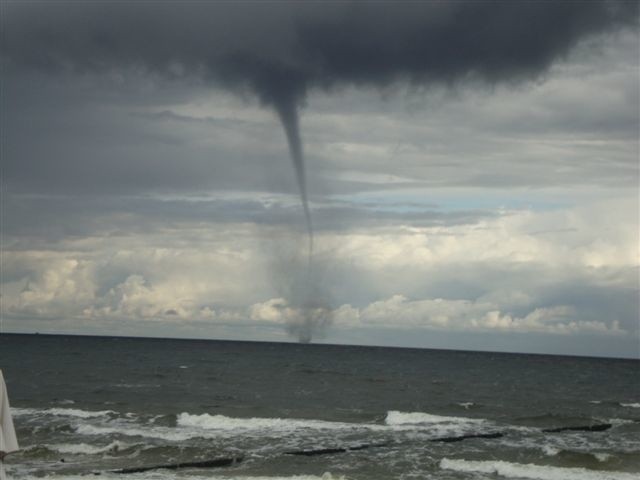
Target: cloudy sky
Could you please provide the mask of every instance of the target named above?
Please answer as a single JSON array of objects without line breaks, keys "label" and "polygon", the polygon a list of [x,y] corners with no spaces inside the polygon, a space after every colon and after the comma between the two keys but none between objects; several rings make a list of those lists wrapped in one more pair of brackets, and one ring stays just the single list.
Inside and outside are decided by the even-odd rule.
[{"label": "cloudy sky", "polygon": [[[557,2],[267,3],[179,2],[4,2],[2,6],[1,88],[2,162],[2,332],[96,334],[291,341],[311,335],[314,342],[633,357],[639,357],[639,147],[640,105],[638,3],[613,1]],[[301,192],[307,200],[315,239],[308,261],[308,230]]]}]

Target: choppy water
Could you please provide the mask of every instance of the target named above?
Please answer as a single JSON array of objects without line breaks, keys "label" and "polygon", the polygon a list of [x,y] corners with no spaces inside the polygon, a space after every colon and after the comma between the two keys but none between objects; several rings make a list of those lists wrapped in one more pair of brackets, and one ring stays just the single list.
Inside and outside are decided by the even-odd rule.
[{"label": "choppy water", "polygon": [[[22,451],[8,458],[7,471],[12,478],[78,479],[98,471],[104,479],[243,479],[284,478],[302,480],[335,479],[484,479],[507,478],[588,480],[635,479],[640,468],[640,361],[626,360],[361,347],[180,340],[6,335],[0,335],[0,364],[8,386]],[[222,457],[243,457],[242,461],[230,467],[160,470],[124,475],[109,472],[121,468],[207,460]],[[613,427],[603,432],[567,431],[549,434],[542,429],[610,423]],[[501,438],[471,438],[457,442],[432,441],[441,437],[501,433]],[[326,455],[298,456],[286,452],[326,448],[347,450]]]}]

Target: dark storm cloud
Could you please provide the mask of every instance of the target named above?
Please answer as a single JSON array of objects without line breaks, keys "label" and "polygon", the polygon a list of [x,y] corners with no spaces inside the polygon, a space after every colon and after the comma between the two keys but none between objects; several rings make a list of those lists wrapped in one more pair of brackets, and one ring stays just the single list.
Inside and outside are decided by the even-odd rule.
[{"label": "dark storm cloud", "polygon": [[434,81],[453,82],[473,75],[492,82],[536,75],[583,37],[637,23],[638,2],[593,1],[527,2],[497,1],[387,3],[383,2],[255,2],[9,2],[4,9],[3,53],[12,63],[48,69],[68,69],[82,71],[104,71],[130,66],[173,77],[192,75],[213,80],[233,89],[244,86],[255,92],[263,103],[279,108],[291,102],[300,103],[309,87],[326,87],[354,83],[380,86],[399,79],[420,83]]},{"label": "dark storm cloud", "polygon": [[[422,85],[480,79],[490,82],[511,81],[536,76],[584,37],[637,23],[637,2],[598,1],[580,2],[235,2],[8,2],[2,4],[3,118],[8,143],[4,153],[8,182],[36,186],[39,192],[57,185],[63,189],[85,183],[88,189],[134,191],[138,188],[205,187],[215,186],[260,188],[256,176],[249,174],[244,149],[212,153],[187,142],[177,131],[151,132],[151,127],[117,118],[112,105],[167,104],[187,91],[201,93],[206,86],[220,86],[238,93],[251,92],[278,113],[286,130],[302,195],[307,196],[297,111],[310,88],[328,89],[352,84],[377,88],[399,81]],[[276,178],[272,166],[281,153],[272,151],[260,156],[271,159],[262,176],[280,187],[290,181]],[[165,82],[161,92],[144,87],[141,76]],[[190,168],[183,168],[177,160],[189,148]],[[54,77],[66,82],[56,87],[52,73],[63,73]],[[121,77],[138,79],[119,85]],[[216,129],[228,128],[218,121]],[[143,141],[152,148],[141,149]],[[37,169],[31,164],[41,158]]]}]

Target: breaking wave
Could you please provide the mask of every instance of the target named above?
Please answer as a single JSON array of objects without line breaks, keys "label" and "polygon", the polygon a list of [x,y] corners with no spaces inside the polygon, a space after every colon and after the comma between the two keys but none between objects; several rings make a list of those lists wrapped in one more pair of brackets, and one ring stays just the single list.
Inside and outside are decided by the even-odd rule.
[{"label": "breaking wave", "polygon": [[168,427],[160,427],[148,428],[142,427],[121,425],[109,426],[99,426],[83,424],[74,428],[78,434],[90,436],[119,435],[131,437],[136,437],[153,438],[176,442],[184,441],[201,435],[195,435],[191,432]]},{"label": "breaking wave", "polygon": [[351,430],[365,428],[376,428],[380,426],[369,424],[362,424],[324,421],[320,420],[306,419],[266,418],[255,417],[249,418],[239,418],[229,417],[222,415],[211,415],[207,414],[195,415],[187,413],[182,413],[177,416],[177,425],[181,427],[188,427],[211,430],[230,431],[239,432],[253,430],[269,430],[273,432],[288,432],[294,430],[312,429],[313,430]]},{"label": "breaking wave", "polygon": [[598,471],[581,468],[570,468],[546,466],[531,464],[521,464],[502,461],[471,461],[460,459],[453,459],[443,458],[440,463],[440,468],[465,473],[477,473],[502,476],[508,478],[539,480],[636,480],[638,475],[630,473],[611,471]]},{"label": "breaking wave", "polygon": [[419,412],[411,412],[389,411],[386,416],[385,423],[391,426],[423,426],[433,424],[441,424],[445,423],[452,424],[475,425],[486,423],[486,420],[482,419],[477,419],[462,417],[442,416]]},{"label": "breaking wave", "polygon": [[41,415],[48,415],[69,417],[84,418],[104,417],[104,416],[117,414],[118,413],[112,410],[93,411],[79,410],[81,409],[61,408],[38,409],[28,408],[12,408],[11,411],[14,416]]},{"label": "breaking wave", "polygon": [[47,449],[55,451],[65,454],[80,454],[93,455],[97,454],[117,451],[128,447],[128,445],[117,441],[115,441],[105,446],[91,445],[83,443],[77,444],[62,444],[46,445]]},{"label": "breaking wave", "polygon": [[221,415],[180,413],[176,417],[175,426],[167,425],[158,425],[152,418],[147,424],[121,418],[97,423],[82,423],[71,426],[78,434],[92,436],[116,435],[134,437],[154,438],[177,442],[184,441],[193,438],[225,438],[238,435],[250,437],[258,436],[281,437],[295,433],[305,435],[310,431],[325,435],[335,431],[344,434],[371,432],[386,434],[396,432],[418,432],[424,435],[434,436],[453,435],[478,431],[480,426],[492,425],[488,420],[434,415],[428,413],[388,411],[383,423],[355,423],[330,421],[315,419],[252,417],[244,418]]}]

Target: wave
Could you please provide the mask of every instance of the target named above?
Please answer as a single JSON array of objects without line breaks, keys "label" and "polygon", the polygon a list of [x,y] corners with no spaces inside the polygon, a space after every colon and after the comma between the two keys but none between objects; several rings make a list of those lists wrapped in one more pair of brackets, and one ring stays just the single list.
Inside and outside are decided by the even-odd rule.
[{"label": "wave", "polygon": [[222,438],[240,436],[247,436],[272,437],[285,436],[306,431],[323,432],[374,430],[379,429],[385,430],[389,427],[378,425],[354,424],[313,420],[286,419],[276,418],[234,418],[221,415],[193,415],[186,413],[178,414],[176,427],[157,425],[142,425],[134,423],[120,422],[116,424],[104,425],[81,424],[74,427],[75,431],[80,435],[93,436],[117,435],[131,437],[153,438],[171,442],[181,442],[194,438]]},{"label": "wave", "polygon": [[613,418],[605,416],[574,416],[549,413],[531,416],[513,418],[510,422],[513,426],[518,426],[535,429],[551,429],[569,427],[593,426],[603,424],[611,424],[613,428],[638,422],[637,420],[626,418]]},{"label": "wave", "polygon": [[39,415],[46,415],[85,418],[103,417],[109,415],[117,414],[118,413],[112,410],[93,411],[79,410],[81,409],[61,408],[38,409],[28,408],[13,408],[12,406],[11,411],[14,416]]},{"label": "wave", "polygon": [[604,405],[621,407],[626,408],[640,408],[640,402],[628,402],[610,401],[592,400],[588,403],[599,405],[602,404]]},{"label": "wave", "polygon": [[141,427],[120,425],[114,426],[99,426],[82,424],[75,427],[76,432],[82,435],[91,436],[118,435],[133,437],[137,437],[152,438],[176,442],[186,441],[191,438],[202,437],[203,435],[195,434],[186,430],[178,430],[174,428],[164,427],[145,428]]},{"label": "wave", "polygon": [[[180,413],[176,417],[176,426],[203,429],[225,431],[268,430],[283,432],[308,429],[317,430],[352,430],[363,429],[384,431],[393,430],[425,430],[431,427],[447,426],[451,427],[456,426],[467,428],[471,426],[489,423],[484,419],[437,415],[421,412],[387,411],[383,424],[376,423],[338,422],[314,419],[270,418],[255,417],[245,418],[231,417],[220,415]],[[113,410],[93,411],[69,408],[56,408],[45,409],[23,408],[12,408],[13,416],[42,416],[46,415],[87,419],[106,417],[110,420],[121,414]],[[104,433],[116,433],[118,429],[101,428]],[[137,415],[129,413],[123,416],[132,420]],[[88,429],[92,425],[81,425],[89,435]],[[162,416],[156,416],[151,419],[152,424]]]},{"label": "wave", "polygon": [[468,473],[496,474],[502,477],[537,480],[636,480],[638,475],[626,472],[589,470],[582,468],[570,468],[546,466],[531,464],[521,464],[502,461],[471,461],[460,459],[453,459],[443,458],[440,462],[440,468],[459,472]]},{"label": "wave", "polygon": [[607,419],[602,419],[601,422],[607,423],[611,423],[614,427],[636,423],[637,422],[631,419],[621,418],[609,418]]},{"label": "wave", "polygon": [[608,453],[600,452],[595,452],[590,454],[600,462],[606,462],[612,458],[613,458],[613,455]]},{"label": "wave", "polygon": [[591,459],[594,459],[601,463],[605,463],[615,457],[612,453],[584,451],[557,448],[547,445],[543,445],[541,449],[545,455],[552,457],[558,456],[567,458],[571,458],[575,460],[587,461]]},{"label": "wave", "polygon": [[34,415],[38,414],[42,412],[42,410],[35,409],[31,408],[23,408],[11,407],[11,414],[14,416],[19,416]]},{"label": "wave", "polygon": [[554,447],[550,445],[543,445],[540,447],[544,454],[548,456],[555,456],[559,454],[562,450],[556,447]]},{"label": "wave", "polygon": [[453,424],[462,424],[466,425],[473,424],[482,424],[487,422],[486,420],[463,417],[442,416],[419,412],[411,412],[389,411],[386,416],[385,423],[391,426],[421,426],[446,423]]},{"label": "wave", "polygon": [[544,454],[548,456],[555,456],[567,454],[570,455],[587,455],[592,457],[600,462],[606,462],[614,457],[611,453],[599,452],[583,452],[563,449],[555,447],[548,445],[543,445],[540,447]]},{"label": "wave", "polygon": [[352,430],[365,428],[380,427],[372,424],[364,424],[337,422],[309,419],[265,418],[258,417],[242,418],[229,417],[222,415],[211,415],[207,414],[193,415],[185,412],[177,415],[177,425],[180,427],[189,427],[209,430],[232,431],[266,430],[278,432],[288,432],[294,430],[302,430],[306,429],[319,430]]},{"label": "wave", "polygon": [[294,434],[305,435],[310,431],[322,435],[340,432],[345,434],[369,432],[387,434],[397,432],[418,432],[422,435],[437,437],[477,432],[479,425],[491,425],[487,420],[459,417],[440,416],[419,412],[410,412],[388,411],[383,423],[352,423],[310,419],[254,417],[241,418],[222,415],[179,413],[174,424],[164,425],[151,419],[151,423],[143,424],[123,418],[112,419],[107,423],[82,423],[71,427],[80,435],[93,436],[116,435],[132,437],[146,437],[178,442],[193,438],[225,438],[231,436],[280,437]]},{"label": "wave", "polygon": [[115,441],[105,446],[90,445],[85,443],[75,444],[61,444],[45,445],[50,450],[65,454],[74,454],[93,455],[102,453],[115,452],[129,447],[130,445]]},{"label": "wave", "polygon": [[206,430],[230,431],[238,432],[256,430],[268,430],[272,432],[286,432],[304,430],[363,430],[384,431],[431,430],[440,431],[444,428],[467,428],[488,423],[486,419],[477,419],[462,417],[442,416],[419,412],[411,412],[389,411],[385,416],[384,425],[371,423],[356,423],[336,422],[312,419],[270,418],[253,417],[249,418],[237,418],[220,415],[211,415],[207,414],[195,415],[184,412],[177,416],[177,426],[195,428]]}]

